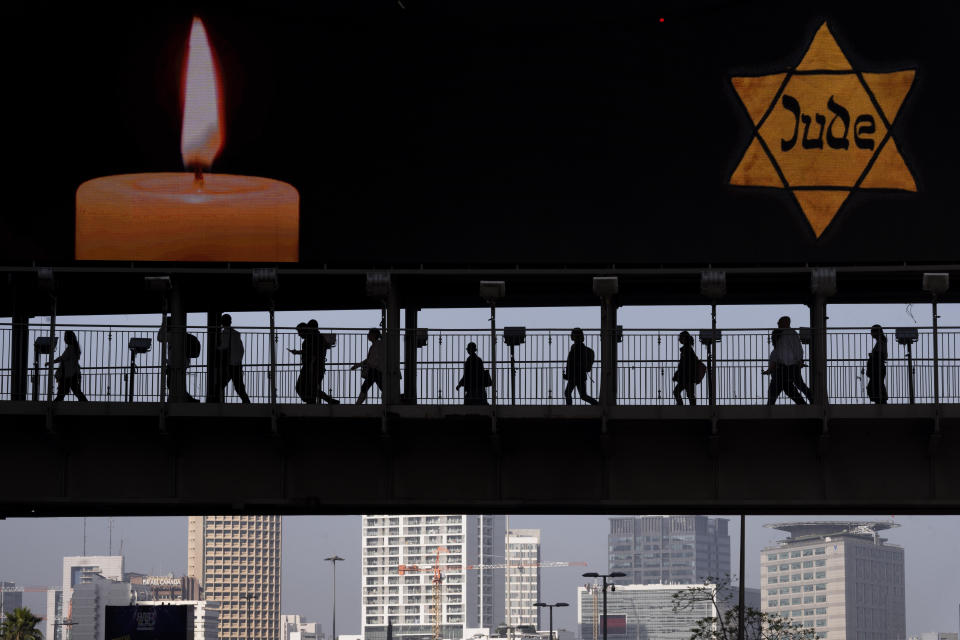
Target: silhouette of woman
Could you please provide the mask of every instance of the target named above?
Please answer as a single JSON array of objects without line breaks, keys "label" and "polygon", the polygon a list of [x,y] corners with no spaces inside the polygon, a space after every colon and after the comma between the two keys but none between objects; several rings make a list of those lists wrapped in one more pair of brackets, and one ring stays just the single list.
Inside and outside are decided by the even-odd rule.
[{"label": "silhouette of woman", "polygon": [[79,401],[86,402],[87,398],[81,390],[80,381],[80,371],[79,360],[81,352],[77,337],[73,331],[67,330],[64,334],[64,340],[67,346],[61,355],[53,361],[61,363],[57,373],[58,385],[58,391],[54,401],[62,401],[67,391],[72,391]]}]

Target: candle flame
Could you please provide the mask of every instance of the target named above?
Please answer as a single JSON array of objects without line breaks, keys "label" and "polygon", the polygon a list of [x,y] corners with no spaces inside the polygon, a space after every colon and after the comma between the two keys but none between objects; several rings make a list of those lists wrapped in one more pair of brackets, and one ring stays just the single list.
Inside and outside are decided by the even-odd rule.
[{"label": "candle flame", "polygon": [[181,152],[184,164],[188,168],[209,168],[223,145],[223,130],[220,114],[220,90],[212,53],[204,26],[199,18],[194,18],[191,29],[187,58],[186,76],[181,144]]}]

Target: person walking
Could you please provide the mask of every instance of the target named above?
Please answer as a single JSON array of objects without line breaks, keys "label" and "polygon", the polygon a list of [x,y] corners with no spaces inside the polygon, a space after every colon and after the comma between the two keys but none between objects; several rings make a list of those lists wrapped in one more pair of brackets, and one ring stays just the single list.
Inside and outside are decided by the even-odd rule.
[{"label": "person walking", "polygon": [[871,335],[875,341],[874,346],[869,355],[866,365],[865,374],[867,378],[867,393],[871,402],[878,404],[888,404],[888,395],[885,383],[887,354],[887,339],[880,324],[876,324],[871,327]]},{"label": "person walking", "polygon": [[316,404],[323,400],[331,404],[340,404],[339,400],[329,395],[322,390],[322,381],[325,374],[326,351],[331,347],[319,331],[317,320],[312,319],[307,323],[298,323],[297,331],[302,340],[301,350],[287,349],[292,354],[301,355],[302,366],[296,382],[296,392],[306,404]]},{"label": "person walking", "polygon": [[572,405],[572,392],[575,387],[581,399],[591,405],[598,405],[598,400],[588,395],[586,391],[586,378],[593,365],[595,354],[593,350],[584,344],[585,339],[583,330],[579,327],[572,329],[571,338],[573,344],[568,354],[567,362],[563,377],[567,382],[564,392],[564,397],[567,405]]},{"label": "person walking", "polygon": [[773,344],[773,348],[768,359],[768,368],[762,373],[771,375],[771,379],[768,389],[768,405],[774,405],[780,393],[784,393],[798,405],[806,404],[801,392],[810,400],[811,392],[802,379],[801,370],[803,359],[802,345],[797,332],[790,325],[790,319],[787,315],[778,319],[778,328],[772,332],[771,340]]},{"label": "person walking", "polygon": [[54,359],[53,363],[60,363],[55,375],[58,382],[58,390],[54,401],[62,401],[68,390],[73,392],[78,401],[86,402],[87,398],[81,389],[80,383],[81,379],[81,370],[79,364],[81,349],[76,335],[71,329],[64,332],[64,341],[67,345],[62,354]]},{"label": "person walking", "polygon": [[683,406],[682,393],[685,390],[690,406],[696,406],[696,385],[699,381],[698,368],[703,366],[696,354],[694,347],[694,339],[688,331],[684,330],[679,334],[678,338],[681,345],[677,369],[672,378],[676,385],[672,391],[677,405]]},{"label": "person walking", "polygon": [[244,353],[244,348],[239,332],[232,327],[232,317],[228,314],[223,314],[220,321],[221,329],[218,347],[221,363],[221,401],[228,383],[232,380],[237,394],[243,403],[250,403],[243,380],[242,364]]},{"label": "person walking", "polygon": [[473,342],[469,342],[466,348],[468,355],[464,363],[463,375],[457,385],[456,390],[464,388],[464,405],[489,405],[485,389],[489,374],[485,370],[482,359],[477,354],[477,345]]},{"label": "person walking", "polygon": [[373,328],[368,331],[367,338],[371,344],[366,357],[362,362],[352,365],[351,370],[361,369],[361,376],[363,380],[358,397],[355,404],[359,405],[365,402],[369,389],[375,384],[382,393],[383,379],[382,367],[383,359],[383,343],[380,329]]}]

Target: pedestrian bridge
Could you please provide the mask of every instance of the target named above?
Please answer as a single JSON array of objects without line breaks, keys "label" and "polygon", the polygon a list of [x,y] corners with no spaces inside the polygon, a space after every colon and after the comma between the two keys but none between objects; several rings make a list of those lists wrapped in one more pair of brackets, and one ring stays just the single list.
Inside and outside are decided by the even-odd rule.
[{"label": "pedestrian bridge", "polygon": [[[770,330],[692,330],[699,356],[711,365],[694,406],[674,404],[672,378],[678,355],[677,330],[619,329],[609,334],[586,329],[586,341],[598,355],[587,389],[602,399],[600,406],[564,405],[562,373],[570,343],[568,328],[520,331],[502,328],[474,330],[412,329],[386,335],[388,372],[382,394],[372,393],[364,405],[354,406],[360,373],[350,368],[366,354],[366,328],[320,328],[337,339],[327,356],[323,388],[344,404],[303,405],[296,392],[299,340],[294,328],[239,328],[245,348],[244,375],[252,404],[239,405],[230,385],[224,402],[215,402],[214,327],[171,327],[171,336],[188,332],[202,342],[200,358],[178,358],[158,340],[158,327],[33,325],[0,329],[0,345],[28,344],[0,377],[1,467],[9,481],[0,485],[0,516],[225,513],[339,513],[467,510],[505,512],[920,513],[957,512],[960,503],[960,329],[888,330],[887,405],[870,404],[862,371],[873,342],[867,328],[828,329],[820,340],[801,329],[807,366],[803,375],[815,390],[813,405],[796,406],[784,397],[767,407],[766,359],[770,349]],[[81,344],[82,387],[90,402],[51,402],[57,387],[46,350],[55,336],[59,355],[68,328]],[[493,375],[490,406],[464,406],[456,387],[471,340]]]}]

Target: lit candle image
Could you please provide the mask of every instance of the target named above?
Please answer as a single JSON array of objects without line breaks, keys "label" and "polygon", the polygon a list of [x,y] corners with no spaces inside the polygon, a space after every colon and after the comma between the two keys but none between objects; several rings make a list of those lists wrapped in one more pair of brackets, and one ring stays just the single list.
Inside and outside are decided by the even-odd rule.
[{"label": "lit candle image", "polygon": [[75,254],[78,260],[262,262],[297,262],[299,247],[299,194],[292,185],[268,178],[211,173],[207,171],[222,148],[224,137],[222,102],[216,68],[203,24],[195,17],[191,30],[187,60],[181,145],[181,153],[188,172],[126,174],[101,177],[86,181],[77,188]]}]

